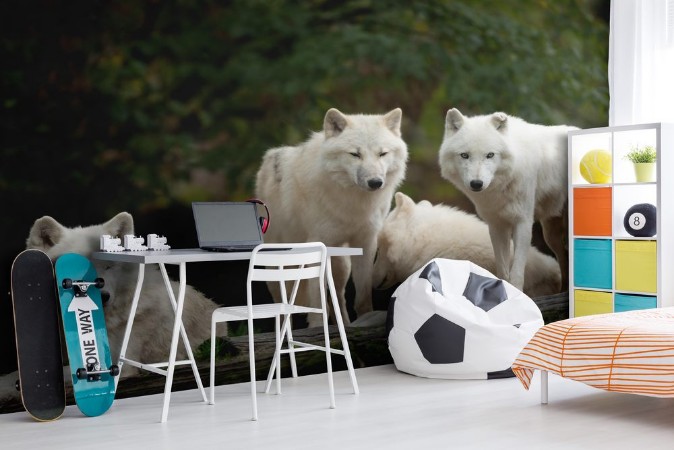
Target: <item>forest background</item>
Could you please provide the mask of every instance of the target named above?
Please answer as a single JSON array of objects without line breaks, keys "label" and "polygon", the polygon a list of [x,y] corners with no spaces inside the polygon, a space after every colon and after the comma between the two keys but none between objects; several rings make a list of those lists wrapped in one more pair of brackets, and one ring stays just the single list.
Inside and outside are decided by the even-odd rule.
[{"label": "forest background", "polygon": [[[313,131],[320,131],[325,112],[333,106],[345,113],[383,113],[400,106],[403,111],[403,137],[411,150],[407,176],[401,190],[416,199],[457,205],[472,212],[472,205],[438,174],[437,157],[447,109],[455,106],[467,115],[504,111],[534,123],[575,125],[584,128],[607,125],[608,94],[607,71],[609,0],[447,0],[425,1],[389,0],[232,0],[228,1],[90,0],[11,0],[0,3],[0,49],[3,67],[0,73],[0,197],[4,211],[0,216],[0,349],[0,374],[16,370],[9,276],[13,258],[23,249],[33,221],[48,214],[68,227],[101,223],[123,210],[133,214],[137,235],[164,234],[174,248],[197,246],[190,206],[192,201],[242,200],[253,195],[255,174],[265,150],[274,146],[299,144]],[[222,290],[227,283],[222,267],[202,265],[190,271],[188,282],[222,305],[243,292],[243,285]],[[234,278],[241,276],[241,267],[224,270]]]}]

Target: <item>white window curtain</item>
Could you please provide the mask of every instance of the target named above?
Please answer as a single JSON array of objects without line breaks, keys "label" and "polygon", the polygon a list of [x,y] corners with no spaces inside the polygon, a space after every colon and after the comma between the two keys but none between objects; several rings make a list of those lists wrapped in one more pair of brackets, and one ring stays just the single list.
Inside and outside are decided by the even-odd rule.
[{"label": "white window curtain", "polygon": [[653,122],[674,122],[674,0],[611,0],[609,59],[609,88],[610,94],[609,125],[624,125]]}]

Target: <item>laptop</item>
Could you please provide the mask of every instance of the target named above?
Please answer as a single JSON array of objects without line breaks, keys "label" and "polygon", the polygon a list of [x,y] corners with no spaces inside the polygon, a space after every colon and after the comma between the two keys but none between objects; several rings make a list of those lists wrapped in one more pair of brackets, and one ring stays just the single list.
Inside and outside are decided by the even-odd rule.
[{"label": "laptop", "polygon": [[203,250],[228,252],[239,251],[250,251],[263,242],[263,238],[256,206],[253,202],[193,202],[192,206],[199,247]]}]

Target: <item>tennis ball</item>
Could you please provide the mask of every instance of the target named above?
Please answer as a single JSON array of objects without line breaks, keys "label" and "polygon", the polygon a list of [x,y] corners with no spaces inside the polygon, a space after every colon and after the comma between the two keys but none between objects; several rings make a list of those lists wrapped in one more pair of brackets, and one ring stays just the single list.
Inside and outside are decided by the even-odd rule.
[{"label": "tennis ball", "polygon": [[612,158],[611,153],[602,149],[594,149],[587,152],[582,158],[580,162],[580,175],[588,182],[594,184],[599,184],[610,183],[612,179]]}]

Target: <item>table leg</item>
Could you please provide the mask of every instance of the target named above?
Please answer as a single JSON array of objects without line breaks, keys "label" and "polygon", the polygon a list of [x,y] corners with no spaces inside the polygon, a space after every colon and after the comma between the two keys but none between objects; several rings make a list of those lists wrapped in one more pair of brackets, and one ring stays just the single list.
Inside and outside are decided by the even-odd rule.
[{"label": "table leg", "polygon": [[359,389],[355,374],[345,330],[338,299],[333,278],[331,264],[331,258],[327,257],[326,271],[327,281],[331,299],[335,313],[335,319],[337,323],[346,362],[354,392],[354,394],[359,394]]},{"label": "table leg", "polygon": [[[183,322],[180,319],[180,334],[187,353],[188,359],[192,368],[198,388],[202,395],[204,402],[207,402],[207,398],[205,392],[195,360]],[[174,311],[177,311],[177,304],[164,263],[159,263],[160,268],[166,288],[168,292]],[[185,284],[186,286],[186,279]]]},{"label": "table leg", "polygon": [[167,421],[168,411],[168,407],[170,402],[171,390],[174,373],[178,342],[182,320],[182,313],[184,304],[186,280],[186,263],[182,261],[179,265],[179,289],[172,335],[166,380],[162,413],[160,421],[163,423]]},{"label": "table leg", "polygon": [[548,372],[544,370],[540,371],[541,377],[541,404],[547,404],[548,402]]},{"label": "table leg", "polygon": [[144,279],[145,264],[138,264],[138,273],[136,286],[133,297],[125,331],[119,357],[118,365],[120,373],[115,379],[115,389],[116,389],[120,379],[122,370],[124,364],[123,360],[125,356],[135,316]]}]

